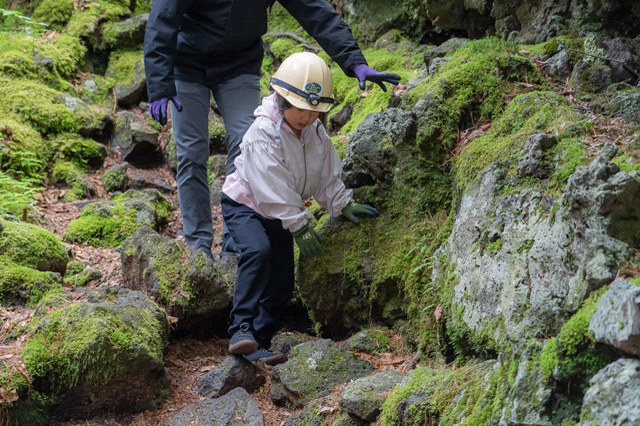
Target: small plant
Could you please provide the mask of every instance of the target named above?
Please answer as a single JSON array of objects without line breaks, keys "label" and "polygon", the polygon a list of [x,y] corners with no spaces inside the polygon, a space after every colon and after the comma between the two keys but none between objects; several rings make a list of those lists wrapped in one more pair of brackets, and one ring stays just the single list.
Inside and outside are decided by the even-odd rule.
[{"label": "small plant", "polygon": [[30,35],[38,35],[47,30],[48,26],[47,23],[39,22],[29,17],[24,15],[20,12],[14,10],[0,9],[0,31],[23,31]]}]

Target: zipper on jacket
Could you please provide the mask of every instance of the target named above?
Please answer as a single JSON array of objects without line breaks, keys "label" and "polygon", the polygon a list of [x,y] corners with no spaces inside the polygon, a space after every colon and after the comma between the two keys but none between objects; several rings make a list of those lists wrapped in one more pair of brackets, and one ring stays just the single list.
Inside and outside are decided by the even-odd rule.
[{"label": "zipper on jacket", "polygon": [[306,152],[306,146],[305,142],[301,140],[302,144],[303,151],[304,167],[304,173],[305,171],[303,186],[303,190],[301,195],[304,195],[306,187],[307,179],[307,171]]}]

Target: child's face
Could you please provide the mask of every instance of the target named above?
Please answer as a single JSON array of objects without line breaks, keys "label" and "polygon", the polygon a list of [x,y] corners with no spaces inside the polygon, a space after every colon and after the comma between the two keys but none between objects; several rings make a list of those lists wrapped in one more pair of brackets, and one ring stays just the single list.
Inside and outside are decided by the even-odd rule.
[{"label": "child's face", "polygon": [[284,118],[292,129],[298,132],[302,131],[305,127],[313,123],[318,118],[319,114],[318,112],[314,111],[299,109],[293,106],[283,111]]}]

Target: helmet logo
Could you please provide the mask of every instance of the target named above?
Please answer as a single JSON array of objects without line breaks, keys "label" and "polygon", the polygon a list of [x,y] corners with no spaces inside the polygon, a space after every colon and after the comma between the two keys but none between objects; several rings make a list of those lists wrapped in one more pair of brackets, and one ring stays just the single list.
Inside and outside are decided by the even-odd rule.
[{"label": "helmet logo", "polygon": [[306,92],[310,94],[319,95],[322,91],[322,86],[320,83],[314,82],[308,82],[305,86],[304,88]]}]

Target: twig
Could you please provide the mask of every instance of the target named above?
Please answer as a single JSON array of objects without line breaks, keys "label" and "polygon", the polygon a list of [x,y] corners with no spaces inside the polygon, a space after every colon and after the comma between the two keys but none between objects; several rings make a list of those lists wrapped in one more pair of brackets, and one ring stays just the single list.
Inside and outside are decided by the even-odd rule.
[{"label": "twig", "polygon": [[289,32],[274,32],[265,35],[264,37],[282,38],[284,37],[292,39],[300,43],[303,47],[316,53],[320,52],[322,49],[318,47],[309,44],[301,37],[293,33]]},{"label": "twig", "polygon": [[621,64],[625,69],[631,73],[637,78],[640,80],[640,73],[639,73],[631,68],[623,61],[602,56],[586,52],[581,51],[576,49],[568,49],[566,50],[571,51],[597,58],[603,60],[611,62],[616,62]]}]

